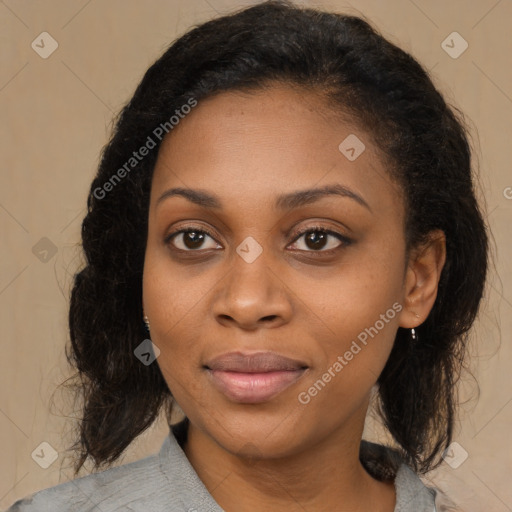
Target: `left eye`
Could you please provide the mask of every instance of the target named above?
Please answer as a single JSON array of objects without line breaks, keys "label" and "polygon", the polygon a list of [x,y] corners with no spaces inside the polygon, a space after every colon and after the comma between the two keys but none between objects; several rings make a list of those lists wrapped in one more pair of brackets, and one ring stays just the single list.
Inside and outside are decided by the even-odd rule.
[{"label": "left eye", "polygon": [[[335,232],[319,228],[311,229],[311,228],[299,234],[299,236],[295,238],[295,244],[299,240],[305,237],[303,244],[306,248],[305,249],[298,247],[299,250],[323,252],[338,248],[343,245],[348,245],[350,241],[347,238],[340,234]],[[335,238],[339,243],[337,244],[333,243]],[[329,245],[329,238],[331,239],[331,243]]]}]

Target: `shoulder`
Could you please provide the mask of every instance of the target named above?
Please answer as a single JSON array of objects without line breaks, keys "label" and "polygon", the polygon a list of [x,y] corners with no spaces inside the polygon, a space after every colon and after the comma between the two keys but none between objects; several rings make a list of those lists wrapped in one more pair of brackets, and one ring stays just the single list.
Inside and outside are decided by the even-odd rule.
[{"label": "shoulder", "polygon": [[396,504],[394,512],[436,512],[435,505],[435,501],[437,493],[435,489],[426,486],[415,472],[404,463],[398,451],[386,446],[367,441],[363,441],[361,445],[360,456],[361,461],[369,473],[378,480],[389,481],[393,480],[396,493]]},{"label": "shoulder", "polygon": [[95,473],[59,484],[55,486],[35,492],[15,502],[6,512],[63,512],[68,511],[76,512],[129,510],[138,510],[138,508],[130,508],[130,504],[135,505],[169,486],[164,472],[160,470],[159,454],[155,454],[134,462]]},{"label": "shoulder", "polygon": [[140,512],[159,512],[163,510],[171,512],[222,512],[190,464],[181,447],[186,425],[178,424],[173,426],[163,442],[160,452],[134,462],[95,473],[36,492],[14,503],[6,512],[119,512],[123,511]]},{"label": "shoulder", "polygon": [[396,500],[395,512],[436,512],[435,501],[437,492],[432,488],[426,486],[415,472],[413,472],[407,465],[402,464],[399,468],[395,478]]}]

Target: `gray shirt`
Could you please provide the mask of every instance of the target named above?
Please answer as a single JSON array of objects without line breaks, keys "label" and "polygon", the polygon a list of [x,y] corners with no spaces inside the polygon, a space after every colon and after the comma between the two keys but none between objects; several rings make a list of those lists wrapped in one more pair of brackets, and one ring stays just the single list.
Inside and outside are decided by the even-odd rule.
[{"label": "gray shirt", "polygon": [[[87,475],[34,493],[15,502],[6,512],[108,512],[121,511],[146,512],[223,512],[192,467],[180,445],[181,439],[177,430],[170,429],[169,435],[165,439],[159,452],[134,462]],[[397,497],[395,512],[435,512],[434,500],[436,493],[433,489],[427,488],[415,473],[404,464],[400,464],[394,480]]]}]

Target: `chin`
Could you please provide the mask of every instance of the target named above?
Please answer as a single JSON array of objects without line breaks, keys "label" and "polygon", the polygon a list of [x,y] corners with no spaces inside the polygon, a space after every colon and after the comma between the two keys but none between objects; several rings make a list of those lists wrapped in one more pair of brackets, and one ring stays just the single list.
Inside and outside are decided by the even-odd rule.
[{"label": "chin", "polygon": [[308,434],[307,422],[297,417],[288,409],[280,407],[273,413],[265,408],[258,411],[252,406],[246,406],[244,411],[225,411],[215,414],[213,418],[204,416],[200,421],[200,428],[204,431],[226,450],[233,454],[255,459],[260,458],[266,459],[284,457],[299,449],[300,445],[307,442]]}]

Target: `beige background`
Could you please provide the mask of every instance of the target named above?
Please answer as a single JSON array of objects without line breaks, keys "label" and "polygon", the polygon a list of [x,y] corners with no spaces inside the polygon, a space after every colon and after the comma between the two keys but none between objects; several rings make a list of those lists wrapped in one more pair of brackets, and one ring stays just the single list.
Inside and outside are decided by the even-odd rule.
[{"label": "beige background", "polygon": [[[65,451],[71,439],[73,423],[70,399],[62,391],[54,396],[54,406],[50,411],[50,399],[58,384],[68,375],[63,349],[67,341],[67,299],[72,276],[81,260],[77,245],[88,190],[102,146],[106,143],[113,116],[128,99],[147,68],[173,39],[194,24],[250,3],[235,0],[67,1],[7,0],[0,2],[0,98],[1,124],[0,227],[1,231],[0,306],[1,344],[0,376],[0,509],[26,494],[70,479],[71,472]],[[495,267],[472,343],[472,371],[480,386],[480,399],[476,398],[474,381],[466,374],[462,391],[468,401],[461,409],[461,420],[455,439],[470,455],[456,470],[445,463],[427,478],[445,486],[453,500],[467,511],[503,512],[512,510],[512,452],[510,435],[512,422],[511,332],[512,324],[512,271],[510,266],[512,206],[511,137],[512,129],[512,76],[510,60],[511,50],[512,2],[508,0],[450,1],[399,0],[388,2],[369,0],[351,2],[331,1],[308,3],[341,12],[364,14],[388,37],[418,58],[432,73],[434,80],[449,100],[467,114],[473,130],[475,153],[480,169],[479,193],[486,203],[486,214],[494,236]],[[135,441],[119,464],[126,463],[157,451],[168,431],[162,416],[156,426]],[[60,46],[48,59],[42,59],[30,46],[42,31],[49,32]],[[452,59],[440,45],[455,30],[470,44],[460,58]],[[49,443],[60,455],[48,469],[41,468],[30,455],[43,442]],[[376,426],[369,420],[367,434],[378,438]]]}]

